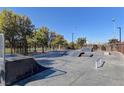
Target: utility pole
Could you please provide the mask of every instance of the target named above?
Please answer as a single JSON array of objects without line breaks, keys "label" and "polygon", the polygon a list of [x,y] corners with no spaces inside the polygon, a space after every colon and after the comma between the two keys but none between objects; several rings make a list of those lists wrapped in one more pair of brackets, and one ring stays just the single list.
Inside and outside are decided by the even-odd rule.
[{"label": "utility pole", "polygon": [[74,33],[72,33],[72,48],[74,48]]},{"label": "utility pole", "polygon": [[116,27],[115,20],[116,22],[115,18],[112,18],[113,28],[114,32],[113,30],[113,39],[115,37],[114,34],[116,31]]},{"label": "utility pole", "polygon": [[117,27],[119,30],[119,38],[121,44],[121,27]]},{"label": "utility pole", "polygon": [[72,33],[72,44],[74,41],[73,42],[74,39],[74,33]]}]

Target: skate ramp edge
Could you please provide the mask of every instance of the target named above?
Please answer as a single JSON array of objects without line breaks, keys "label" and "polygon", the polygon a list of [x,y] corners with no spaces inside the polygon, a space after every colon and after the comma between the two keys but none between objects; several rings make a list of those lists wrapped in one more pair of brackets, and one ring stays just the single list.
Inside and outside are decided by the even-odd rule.
[{"label": "skate ramp edge", "polygon": [[39,72],[46,70],[47,68],[40,65],[31,57],[12,57],[14,58],[10,58],[6,59],[5,68],[5,85],[10,85],[14,84],[14,83],[26,78]]}]

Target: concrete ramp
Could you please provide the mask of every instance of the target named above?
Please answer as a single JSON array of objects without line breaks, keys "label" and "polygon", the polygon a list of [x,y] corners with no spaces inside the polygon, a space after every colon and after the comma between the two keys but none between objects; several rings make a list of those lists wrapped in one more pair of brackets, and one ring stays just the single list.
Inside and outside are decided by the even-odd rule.
[{"label": "concrete ramp", "polygon": [[60,57],[66,55],[66,51],[50,51],[50,52],[39,54],[31,55],[35,58],[38,58],[47,57],[51,58],[49,57]]},{"label": "concrete ramp", "polygon": [[21,56],[17,57],[12,57],[6,58],[5,67],[5,85],[11,85],[18,81],[28,77],[42,71],[46,70],[47,68],[40,65],[32,58],[30,57]]},{"label": "concrete ramp", "polygon": [[81,51],[88,52],[93,52],[93,49],[92,48],[84,47],[80,49]]},{"label": "concrete ramp", "polygon": [[68,56],[77,57],[92,57],[93,55],[93,53],[89,52],[85,52],[81,50],[70,50],[72,51],[68,51],[67,54]]},{"label": "concrete ramp", "polygon": [[71,50],[73,51],[68,51],[67,55],[68,53],[68,56],[78,57],[82,56],[80,55],[85,53],[83,51],[75,50]]},{"label": "concrete ramp", "polygon": [[94,54],[90,52],[86,52],[79,57],[92,57],[93,55]]}]

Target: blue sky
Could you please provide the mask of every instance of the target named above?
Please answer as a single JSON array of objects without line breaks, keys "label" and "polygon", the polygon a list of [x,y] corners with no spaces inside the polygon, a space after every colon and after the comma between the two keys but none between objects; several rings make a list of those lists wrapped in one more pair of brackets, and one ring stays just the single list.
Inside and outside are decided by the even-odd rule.
[{"label": "blue sky", "polygon": [[[102,42],[100,43],[107,42],[107,40],[114,37],[114,38],[118,38],[118,30],[117,28],[115,32],[114,29],[114,27],[112,21],[113,16],[116,19],[115,24],[116,22],[116,27],[121,26],[122,28],[122,40],[124,40],[124,8],[88,8],[84,7],[80,8],[46,8],[40,7],[42,8],[35,8],[32,7],[28,8],[7,8],[5,9],[12,10],[16,13],[30,17],[30,20],[31,18],[33,24],[37,27],[46,26],[52,31],[56,31],[56,32],[61,34],[69,41],[71,41],[71,33],[74,33],[74,39],[75,41],[77,37],[86,37],[89,42],[93,43],[93,42],[95,43]],[[1,10],[6,8],[0,8],[0,11],[3,11]]]}]

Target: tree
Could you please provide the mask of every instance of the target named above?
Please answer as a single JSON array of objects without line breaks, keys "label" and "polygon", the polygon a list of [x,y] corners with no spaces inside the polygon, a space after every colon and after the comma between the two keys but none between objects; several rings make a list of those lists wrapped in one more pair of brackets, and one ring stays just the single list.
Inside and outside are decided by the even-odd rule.
[{"label": "tree", "polygon": [[15,54],[16,49],[18,50],[19,48],[19,53],[27,55],[28,53],[28,47],[30,48],[36,44],[34,43],[38,44],[35,46],[42,47],[42,52],[44,52],[44,48],[52,47],[53,48],[59,48],[59,49],[63,47],[67,47],[68,46],[68,42],[65,40],[63,36],[54,32],[49,32],[49,29],[46,27],[42,27],[37,31],[33,32],[35,28],[30,19],[29,18],[29,17],[17,14],[12,11],[3,10],[0,14],[0,32],[5,34],[6,44],[7,44],[6,46],[11,48],[11,55],[14,51]]},{"label": "tree", "polygon": [[78,44],[80,48],[82,48],[86,42],[86,38],[79,37],[76,42],[77,44],[77,46]]},{"label": "tree", "polygon": [[12,11],[8,11],[4,10],[0,13],[0,31],[5,34],[5,39],[9,41],[11,49],[11,53],[13,53],[12,48],[13,48],[15,39],[17,34],[17,29],[16,31],[17,27],[16,20],[17,15],[15,15]]},{"label": "tree", "polygon": [[34,29],[34,25],[32,25],[32,23],[30,19],[26,16],[19,16],[18,19],[17,24],[18,22],[18,34],[20,38],[18,39],[22,40],[22,41],[24,45],[23,49],[24,47],[24,54],[27,55],[28,53],[28,46],[27,39],[31,34],[32,36],[32,32]]},{"label": "tree", "polygon": [[93,47],[93,51],[97,50],[99,48],[97,44],[94,44]]},{"label": "tree", "polygon": [[119,43],[118,39],[110,39],[108,43],[110,44],[114,44]]},{"label": "tree", "polygon": [[69,45],[67,40],[64,39],[62,44],[62,48],[67,49]]},{"label": "tree", "polygon": [[11,53],[13,53],[13,49],[14,47],[14,51],[15,53],[16,44],[14,43],[22,42],[24,47],[24,54],[27,54],[27,47],[28,49],[27,44],[27,36],[30,35],[33,29],[33,26],[30,19],[26,16],[22,16],[18,15],[11,11],[3,10],[0,14],[0,31],[5,34],[5,39],[9,41],[11,49]]},{"label": "tree", "polygon": [[116,44],[119,43],[118,39],[110,39],[108,43],[108,45],[109,43],[112,51],[114,49],[114,45],[116,48]]},{"label": "tree", "polygon": [[49,31],[49,37],[48,42],[48,46],[50,49],[54,47],[52,46],[53,44],[52,43],[55,38],[57,34],[55,32],[51,31],[50,33]]},{"label": "tree", "polygon": [[44,48],[47,47],[48,47],[48,37],[49,29],[46,27],[41,27],[39,30],[39,32],[38,30],[36,34],[37,42],[42,48],[42,52],[44,53]]},{"label": "tree", "polygon": [[37,41],[38,43],[37,36],[37,31],[39,31],[39,30],[38,28],[36,32],[36,28],[32,33],[32,37],[31,35],[32,41],[32,45],[34,48],[34,52],[38,51],[37,50],[37,45],[38,47]]},{"label": "tree", "polygon": [[69,42],[68,45],[68,49],[77,49],[77,44],[73,42]]},{"label": "tree", "polygon": [[35,42],[33,37],[32,39],[33,35],[33,33],[32,35],[27,37],[27,40],[29,51],[31,51],[31,49],[34,45]]},{"label": "tree", "polygon": [[106,51],[106,49],[105,45],[102,45],[101,48],[101,50]]},{"label": "tree", "polygon": [[61,46],[64,45],[65,41],[63,36],[58,34],[58,35],[55,36],[54,39],[53,38],[51,44],[54,50],[56,48],[60,50]]}]

